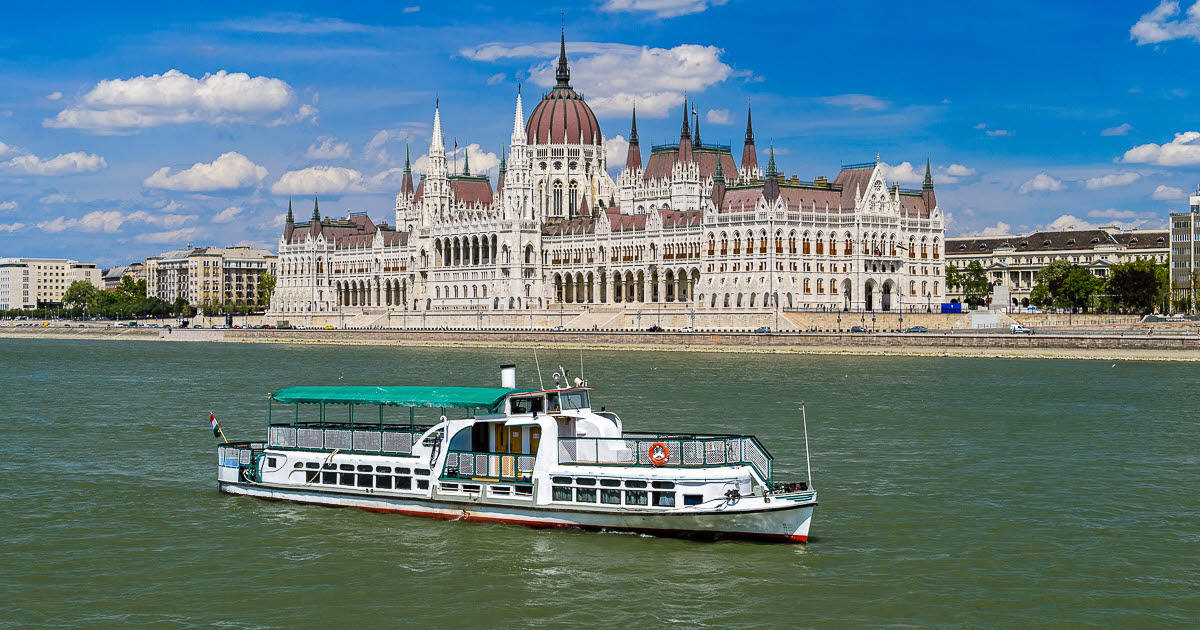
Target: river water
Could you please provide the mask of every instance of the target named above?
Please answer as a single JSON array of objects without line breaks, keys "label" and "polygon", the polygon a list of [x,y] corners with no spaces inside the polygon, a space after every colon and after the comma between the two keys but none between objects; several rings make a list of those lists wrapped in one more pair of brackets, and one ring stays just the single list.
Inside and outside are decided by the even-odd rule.
[{"label": "river water", "polygon": [[[776,457],[776,479],[804,476],[804,448],[797,404],[807,400],[815,486],[821,498],[807,547],[731,541],[709,542],[424,519],[219,495],[208,411],[214,410],[232,440],[265,437],[265,393],[294,384],[426,384],[497,385],[499,364],[517,362],[519,385],[537,385],[531,351],[503,350],[1,339],[0,520],[0,626],[129,626],[249,628],[447,626],[572,627],[655,626],[671,623],[708,627],[934,625],[1194,626],[1200,618],[1199,372],[1194,365],[1165,363],[850,357],[650,352],[590,352],[584,374],[598,389],[592,401],[620,414],[629,430],[754,433]],[[546,379],[560,362],[578,375],[578,352],[546,350],[539,354]]]}]

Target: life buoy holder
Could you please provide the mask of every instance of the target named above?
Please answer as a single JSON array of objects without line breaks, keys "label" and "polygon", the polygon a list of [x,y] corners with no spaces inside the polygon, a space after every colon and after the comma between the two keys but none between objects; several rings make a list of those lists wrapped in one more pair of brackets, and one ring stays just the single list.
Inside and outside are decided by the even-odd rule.
[{"label": "life buoy holder", "polygon": [[655,466],[660,467],[668,463],[669,455],[669,448],[662,442],[654,442],[649,448],[648,453],[651,463]]}]

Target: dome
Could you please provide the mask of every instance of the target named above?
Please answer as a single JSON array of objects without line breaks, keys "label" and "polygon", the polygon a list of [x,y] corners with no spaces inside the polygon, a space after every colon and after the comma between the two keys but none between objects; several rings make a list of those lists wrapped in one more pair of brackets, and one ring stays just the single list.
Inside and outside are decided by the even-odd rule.
[{"label": "dome", "polygon": [[570,73],[567,65],[564,38],[556,73],[557,84],[541,101],[532,112],[528,120],[526,129],[527,141],[530,145],[545,144],[600,144],[601,140],[600,126],[594,113],[581,96],[572,89],[569,83]]}]

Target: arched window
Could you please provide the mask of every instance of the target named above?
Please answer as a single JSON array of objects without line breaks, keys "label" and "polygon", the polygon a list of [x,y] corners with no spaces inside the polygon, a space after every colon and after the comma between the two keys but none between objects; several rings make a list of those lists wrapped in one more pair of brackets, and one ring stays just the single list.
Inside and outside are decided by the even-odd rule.
[{"label": "arched window", "polygon": [[811,294],[810,280],[806,278],[803,282],[803,290],[804,294]]},{"label": "arched window", "polygon": [[[823,234],[820,232],[818,232],[816,238],[816,255],[824,255],[824,249]],[[818,282],[818,286],[821,284]]]},{"label": "arched window", "polygon": [[[711,232],[708,236],[708,255],[713,256],[715,252],[715,240],[714,236]],[[715,295],[714,298],[715,302]]]},{"label": "arched window", "polygon": [[831,278],[829,282],[829,290],[831,295],[836,295],[838,292],[836,281],[837,279]]},{"label": "arched window", "polygon": [[916,296],[916,285],[915,281],[910,281],[910,295]]},{"label": "arched window", "polygon": [[735,231],[733,235],[733,254],[735,255],[739,254],[741,249],[741,245],[740,234]]},{"label": "arched window", "polygon": [[574,217],[578,209],[578,181],[571,181],[569,188],[569,195],[568,218]]},{"label": "arched window", "polygon": [[816,286],[818,294],[824,294],[824,284],[823,279],[817,279]]},{"label": "arched window", "polygon": [[802,254],[807,255],[811,253],[811,249],[810,240],[809,234],[807,232],[803,235],[802,246]]},{"label": "arched window", "polygon": [[553,185],[553,214],[556,216],[561,216],[563,209],[563,187],[561,181],[556,181]]}]

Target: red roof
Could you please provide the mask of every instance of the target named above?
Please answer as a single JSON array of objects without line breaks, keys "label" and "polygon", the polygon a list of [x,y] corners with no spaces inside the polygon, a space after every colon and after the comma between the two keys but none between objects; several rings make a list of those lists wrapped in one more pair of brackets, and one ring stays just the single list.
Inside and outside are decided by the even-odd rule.
[{"label": "red roof", "polygon": [[[693,148],[693,155],[699,166],[701,178],[712,177],[715,173],[718,159],[720,160],[723,173],[727,180],[736,179],[738,171],[737,165],[732,156],[726,149]],[[648,180],[668,177],[674,166],[679,160],[679,149],[653,151],[643,173],[643,179]]]},{"label": "red roof", "polygon": [[600,127],[595,115],[580,95],[570,88],[559,86],[546,94],[530,115],[526,131],[528,144],[599,144],[601,137]]}]

